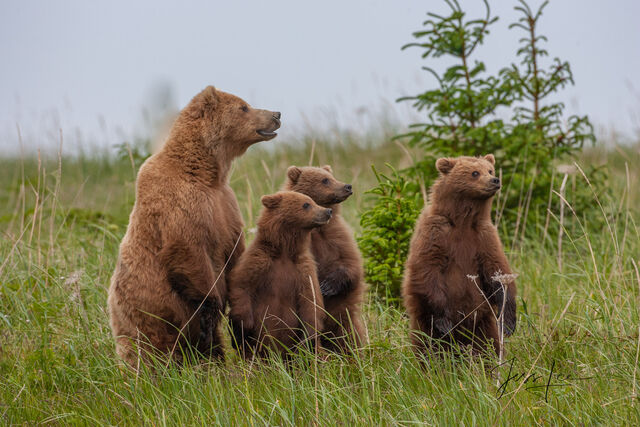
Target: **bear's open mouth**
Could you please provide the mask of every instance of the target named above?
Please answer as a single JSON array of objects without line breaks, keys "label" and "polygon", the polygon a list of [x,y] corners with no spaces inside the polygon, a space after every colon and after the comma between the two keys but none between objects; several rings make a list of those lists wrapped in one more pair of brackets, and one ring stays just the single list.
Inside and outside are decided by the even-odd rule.
[{"label": "bear's open mouth", "polygon": [[270,139],[274,138],[278,134],[274,131],[277,130],[281,125],[281,123],[279,119],[275,117],[273,117],[273,122],[274,126],[270,129],[260,129],[256,131],[258,134],[265,138]]},{"label": "bear's open mouth", "polygon": [[320,226],[325,225],[329,223],[331,219],[331,217],[327,217],[329,218],[321,219],[314,219],[313,224],[316,226]]},{"label": "bear's open mouth", "polygon": [[272,138],[278,135],[277,134],[275,131],[260,130],[257,130],[257,133],[262,136],[268,138]]}]

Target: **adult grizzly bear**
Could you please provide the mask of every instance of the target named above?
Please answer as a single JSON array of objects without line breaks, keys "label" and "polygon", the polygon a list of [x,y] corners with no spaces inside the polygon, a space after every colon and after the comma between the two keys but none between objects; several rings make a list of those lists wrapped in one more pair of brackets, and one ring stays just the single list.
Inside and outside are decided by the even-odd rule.
[{"label": "adult grizzly bear", "polygon": [[327,314],[322,342],[324,347],[332,350],[345,352],[360,347],[366,337],[366,331],[361,318],[361,306],[365,289],[362,258],[356,244],[352,231],[339,213],[340,204],[352,194],[352,186],[336,180],[329,165],[321,167],[301,167],[291,166],[287,171],[286,189],[306,194],[319,205],[333,210],[333,216],[329,223],[314,229],[311,233],[311,243],[312,253],[317,263],[319,284]]},{"label": "adult grizzly bear", "polygon": [[320,207],[308,196],[296,192],[286,191],[262,197],[263,210],[259,218],[256,237],[230,274],[229,281],[230,318],[236,347],[244,357],[265,356],[270,350],[282,354],[285,358],[300,345],[307,344],[313,346],[318,332],[322,330],[325,315],[318,283],[315,261],[310,251],[310,233],[313,228],[324,225],[331,218],[332,210]]},{"label": "adult grizzly bear", "polygon": [[418,353],[431,348],[431,338],[439,340],[444,349],[450,349],[453,342],[465,346],[470,345],[475,354],[483,352],[489,340],[493,340],[493,346],[497,354],[501,354],[499,327],[496,318],[504,306],[504,330],[508,336],[514,331],[516,323],[516,287],[496,229],[490,220],[492,197],[500,188],[500,181],[494,174],[494,156],[490,154],[481,158],[465,157],[437,159],[436,166],[440,173],[431,190],[431,205],[422,212],[412,239],[403,284],[404,302],[410,318],[413,344]]},{"label": "adult grizzly bear", "polygon": [[141,166],[137,179],[136,200],[126,233],[121,244],[116,268],[111,281],[108,300],[111,326],[116,342],[117,353],[132,366],[136,365],[140,353],[143,357],[150,352],[172,353],[176,360],[181,360],[180,351],[173,351],[177,344],[188,343],[203,353],[222,357],[218,322],[225,305],[227,290],[226,274],[233,266],[244,249],[242,234],[243,223],[234,193],[228,184],[228,176],[232,160],[246,151],[252,144],[274,138],[280,123],[280,113],[252,108],[242,99],[209,86],[193,98],[175,120],[168,139],[160,151],[152,156]]}]

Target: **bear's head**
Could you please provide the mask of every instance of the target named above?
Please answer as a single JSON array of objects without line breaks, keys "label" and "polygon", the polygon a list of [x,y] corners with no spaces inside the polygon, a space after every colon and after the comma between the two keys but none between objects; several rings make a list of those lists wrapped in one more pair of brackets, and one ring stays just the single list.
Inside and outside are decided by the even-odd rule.
[{"label": "bear's head", "polygon": [[495,176],[495,158],[491,153],[482,157],[469,157],[463,156],[455,158],[441,158],[436,161],[436,166],[440,174],[438,188],[439,190],[448,194],[455,193],[465,198],[478,199],[487,199],[492,197],[501,187],[500,179]]},{"label": "bear's head", "polygon": [[353,193],[352,189],[352,185],[341,182],[335,179],[330,166],[326,165],[322,167],[300,167],[292,166],[288,168],[286,187],[289,190],[305,194],[313,199],[318,204],[322,206],[327,207],[340,203],[345,200]]},{"label": "bear's head", "polygon": [[331,219],[332,213],[332,209],[328,209],[317,205],[310,197],[300,193],[291,191],[281,191],[274,194],[266,195],[261,198],[261,202],[265,208],[262,214],[261,219],[276,221],[289,228],[294,228],[309,229],[321,226],[327,223]]},{"label": "bear's head", "polygon": [[241,155],[251,144],[272,139],[277,135],[275,131],[280,127],[280,121],[281,113],[265,110],[252,108],[249,104],[237,96],[217,90],[212,86],[208,86],[191,100],[181,113],[181,118],[189,121],[188,125],[199,129],[207,143],[223,142],[226,147],[232,147]]}]

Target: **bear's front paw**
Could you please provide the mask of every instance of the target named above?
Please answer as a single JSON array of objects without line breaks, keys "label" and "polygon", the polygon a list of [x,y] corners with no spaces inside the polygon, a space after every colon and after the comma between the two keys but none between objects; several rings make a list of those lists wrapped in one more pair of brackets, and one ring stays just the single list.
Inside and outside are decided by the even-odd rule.
[{"label": "bear's front paw", "polygon": [[450,333],[450,332],[453,328],[453,323],[447,318],[445,317],[442,317],[434,319],[434,327],[438,332],[444,336]]},{"label": "bear's front paw", "polygon": [[320,289],[321,293],[324,297],[328,297],[337,295],[338,291],[335,286],[331,286],[333,285],[327,280],[325,280],[320,283]]},{"label": "bear's front paw", "polygon": [[351,280],[343,268],[337,268],[320,281],[320,288],[321,292],[324,297],[330,297],[347,292],[351,287]]},{"label": "bear's front paw", "polygon": [[215,316],[214,309],[212,305],[209,301],[205,301],[200,309],[200,341],[206,344],[211,342],[213,338],[213,333],[215,326]]}]

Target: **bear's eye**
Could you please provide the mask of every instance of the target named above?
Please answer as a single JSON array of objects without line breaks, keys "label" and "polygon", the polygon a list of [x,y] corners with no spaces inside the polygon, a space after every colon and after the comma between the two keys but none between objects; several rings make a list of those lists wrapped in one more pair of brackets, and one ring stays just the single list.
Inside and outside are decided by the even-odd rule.
[{"label": "bear's eye", "polygon": [[473,171],[472,174],[473,177],[477,177],[479,176],[479,172],[477,171]]},{"label": "bear's eye", "polygon": [[494,173],[494,171],[492,170],[488,172],[491,174],[489,175],[493,175]]},{"label": "bear's eye", "polygon": [[304,203],[302,207],[304,208],[302,209],[308,210],[310,208],[310,204],[308,203]]},{"label": "bear's eye", "polygon": [[249,110],[247,106],[245,105],[244,104],[241,108],[242,111],[244,112],[248,112]]},{"label": "bear's eye", "polygon": [[329,183],[329,179],[328,178],[325,178],[322,180],[322,184],[327,185]]}]

